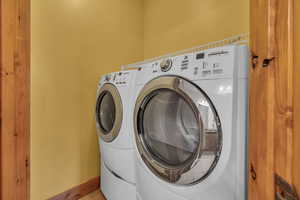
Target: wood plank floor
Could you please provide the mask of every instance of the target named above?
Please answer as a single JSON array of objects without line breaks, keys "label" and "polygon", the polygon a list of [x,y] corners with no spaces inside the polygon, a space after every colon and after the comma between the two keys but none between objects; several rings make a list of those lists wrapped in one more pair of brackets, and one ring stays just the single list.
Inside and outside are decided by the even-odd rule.
[{"label": "wood plank floor", "polygon": [[98,190],[80,199],[81,200],[106,200],[102,193]]}]

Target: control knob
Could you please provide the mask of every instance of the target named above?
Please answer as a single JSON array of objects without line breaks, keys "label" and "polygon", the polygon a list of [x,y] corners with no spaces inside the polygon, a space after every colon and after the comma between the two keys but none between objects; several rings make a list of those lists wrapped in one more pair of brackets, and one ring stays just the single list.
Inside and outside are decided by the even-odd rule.
[{"label": "control knob", "polygon": [[170,70],[172,66],[172,60],[170,59],[166,59],[164,60],[163,60],[160,64],[161,71],[166,72]]},{"label": "control knob", "polygon": [[111,75],[106,75],[105,77],[105,81],[110,81],[111,79]]}]

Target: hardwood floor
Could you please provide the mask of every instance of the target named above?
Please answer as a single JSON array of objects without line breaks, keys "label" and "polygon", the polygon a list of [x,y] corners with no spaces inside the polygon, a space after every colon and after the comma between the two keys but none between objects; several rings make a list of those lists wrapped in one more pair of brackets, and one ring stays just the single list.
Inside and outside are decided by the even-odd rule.
[{"label": "hardwood floor", "polygon": [[106,200],[102,193],[98,190],[80,199],[81,200]]}]

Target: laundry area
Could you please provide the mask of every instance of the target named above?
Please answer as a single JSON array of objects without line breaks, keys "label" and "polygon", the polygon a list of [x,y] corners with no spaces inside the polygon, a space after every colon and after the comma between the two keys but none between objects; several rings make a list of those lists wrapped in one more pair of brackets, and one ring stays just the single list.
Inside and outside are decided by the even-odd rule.
[{"label": "laundry area", "polygon": [[300,73],[298,66],[300,44],[297,39],[300,32],[300,4],[296,1],[260,0],[71,0],[0,0],[1,30],[1,85],[0,192],[0,200],[173,200],[298,200],[300,193],[300,160],[297,155],[300,150],[300,114],[300,91],[297,77]]}]

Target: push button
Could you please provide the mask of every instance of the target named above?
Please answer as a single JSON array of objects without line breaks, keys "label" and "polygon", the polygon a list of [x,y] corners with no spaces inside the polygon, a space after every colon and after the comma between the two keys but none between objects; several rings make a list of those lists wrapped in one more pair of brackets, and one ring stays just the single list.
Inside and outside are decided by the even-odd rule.
[{"label": "push button", "polygon": [[207,62],[203,62],[202,68],[205,69],[209,68],[208,67],[208,63]]},{"label": "push button", "polygon": [[213,68],[219,68],[220,67],[220,63],[214,63],[213,66]]},{"label": "push button", "polygon": [[111,75],[106,75],[105,77],[105,81],[110,81],[111,79]]}]

